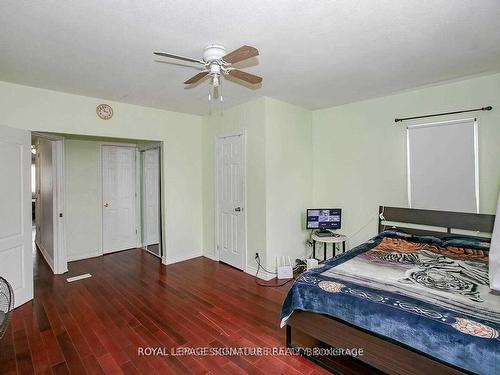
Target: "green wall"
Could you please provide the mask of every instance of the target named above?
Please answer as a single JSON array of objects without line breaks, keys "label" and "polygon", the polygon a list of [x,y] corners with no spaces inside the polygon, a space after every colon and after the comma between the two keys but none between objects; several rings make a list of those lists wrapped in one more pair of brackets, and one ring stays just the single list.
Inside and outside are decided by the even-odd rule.
[{"label": "green wall", "polygon": [[[304,244],[307,234],[303,227],[304,211],[308,206],[343,207],[343,232],[351,236],[351,247],[375,234],[378,205],[407,206],[406,169],[406,134],[404,125],[394,123],[395,117],[493,105],[494,111],[475,113],[479,120],[480,184],[480,212],[494,212],[500,183],[500,73],[420,89],[398,94],[320,110],[310,111],[266,97],[254,100],[209,116],[203,117],[112,102],[115,114],[110,121],[102,121],[95,115],[95,106],[104,100],[0,82],[0,110],[2,114],[2,125],[40,131],[140,140],[163,141],[163,209],[166,219],[166,262],[175,262],[204,254],[213,258],[215,254],[215,217],[214,148],[216,135],[236,130],[247,130],[247,272],[255,270],[254,253],[260,251],[264,265],[273,269],[276,255],[305,256],[308,250]],[[81,193],[90,200],[97,195],[89,190]],[[88,239],[88,249],[95,249],[95,239]],[[75,239],[85,240],[80,233],[72,233]],[[95,177],[89,170],[85,171],[89,180]]]},{"label": "green wall", "polygon": [[[163,178],[164,188],[163,211],[165,215],[166,249],[166,262],[173,262],[202,255],[202,237],[201,134],[202,118],[198,116],[132,105],[100,99],[63,93],[54,91],[0,82],[0,112],[2,116],[0,121],[2,125],[37,131],[134,139],[163,141]],[[96,106],[103,102],[112,105],[114,112],[113,118],[107,121],[100,120],[95,113]]]},{"label": "green wall", "polygon": [[403,93],[316,111],[312,112],[313,134],[313,197],[315,206],[334,207],[343,207],[343,232],[349,235],[357,234],[350,241],[351,246],[361,243],[376,233],[376,216],[379,205],[407,206],[406,145],[406,124],[394,123],[394,118],[415,115],[444,112],[493,105],[493,111],[425,119],[419,121],[427,122],[458,118],[478,117],[479,123],[480,211],[484,213],[494,213],[500,184],[500,73],[416,90]]},{"label": "green wall", "polygon": [[215,141],[217,136],[228,132],[246,130],[246,158],[247,206],[245,207],[247,215],[247,263],[251,268],[256,266],[254,258],[255,252],[260,252],[264,264],[266,251],[266,169],[265,162],[266,158],[265,129],[265,98],[261,98],[226,110],[222,114],[218,113],[204,117],[203,134],[203,244],[204,254],[211,258],[215,257],[215,181],[214,177],[215,169]]},{"label": "green wall", "polygon": [[[365,241],[377,232],[378,205],[407,206],[406,145],[406,130],[404,124],[394,122],[395,117],[432,113],[493,105],[494,111],[474,113],[479,120],[480,202],[481,212],[493,213],[495,209],[500,182],[500,73],[419,89],[398,94],[320,110],[310,111],[269,98],[262,98],[225,110],[223,115],[204,116],[203,141],[203,247],[206,255],[213,258],[215,245],[214,168],[214,150],[215,136],[226,131],[246,129],[248,133],[247,142],[248,239],[247,272],[255,268],[254,253],[259,250],[267,268],[274,268],[276,255],[305,256],[310,250],[304,243],[308,234],[304,229],[304,211],[309,206],[343,208],[343,227],[341,231],[350,236],[349,247]],[[436,121],[464,117],[462,116],[437,117]]]},{"label": "green wall", "polygon": [[308,234],[305,229],[303,212],[312,205],[312,150],[311,111],[270,98],[265,98],[266,120],[266,190],[267,214],[266,218],[267,228],[267,264],[274,268],[277,256],[285,255],[291,257],[292,261],[305,255],[305,244]]},{"label": "green wall", "polygon": [[[262,263],[266,268],[273,269],[277,255],[288,255],[293,258],[305,255],[305,241],[307,234],[302,227],[302,213],[312,200],[311,115],[309,111],[274,99],[264,97],[229,109],[213,115],[204,117],[203,138],[203,234],[204,254],[209,257],[215,257],[215,189],[214,170],[215,140],[217,135],[238,130],[246,130],[247,188],[247,272],[254,273],[257,265],[254,259],[255,252],[260,252]],[[270,278],[262,273],[258,276]]]}]

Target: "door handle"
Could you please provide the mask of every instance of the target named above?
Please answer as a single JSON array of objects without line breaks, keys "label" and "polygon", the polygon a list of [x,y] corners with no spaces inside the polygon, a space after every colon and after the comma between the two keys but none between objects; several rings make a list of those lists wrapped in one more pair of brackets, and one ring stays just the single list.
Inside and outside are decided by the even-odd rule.
[{"label": "door handle", "polygon": [[105,207],[109,207],[109,203],[105,203],[104,206]]},{"label": "door handle", "polygon": [[236,212],[241,212],[242,210],[242,208],[240,207],[235,207],[234,210]]}]

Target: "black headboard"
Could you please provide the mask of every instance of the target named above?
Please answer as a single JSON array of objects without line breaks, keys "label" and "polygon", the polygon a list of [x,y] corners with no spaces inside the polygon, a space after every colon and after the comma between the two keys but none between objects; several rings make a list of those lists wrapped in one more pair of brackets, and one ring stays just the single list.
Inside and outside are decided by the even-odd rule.
[{"label": "black headboard", "polygon": [[[495,219],[495,215],[442,211],[393,207],[379,206],[379,219],[378,228],[379,234],[383,229],[393,225],[384,224],[384,222],[397,222],[396,226],[402,229],[406,232],[417,235],[430,235],[440,237],[450,235],[454,229],[481,232],[483,232],[473,236],[484,236],[484,233],[492,233]],[[443,232],[423,229],[419,229],[411,228],[411,225],[423,225],[443,228]],[[410,227],[406,227],[405,224],[410,224]]]}]

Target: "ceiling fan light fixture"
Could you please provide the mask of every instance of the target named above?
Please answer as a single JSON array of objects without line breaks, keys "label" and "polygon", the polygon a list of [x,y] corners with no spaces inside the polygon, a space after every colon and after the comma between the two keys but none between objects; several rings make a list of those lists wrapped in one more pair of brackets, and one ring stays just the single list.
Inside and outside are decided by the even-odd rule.
[{"label": "ceiling fan light fixture", "polygon": [[218,61],[222,59],[227,53],[225,48],[222,46],[215,44],[213,44],[208,46],[204,49],[203,56],[203,60],[207,63],[214,61]]},{"label": "ceiling fan light fixture", "polygon": [[223,46],[215,44],[211,44],[206,47],[203,52],[203,59],[199,59],[163,52],[154,52],[155,55],[170,58],[191,62],[198,63],[202,65],[202,71],[184,82],[187,85],[197,84],[208,75],[211,77],[208,97],[209,101],[218,96],[221,102],[223,101],[222,94],[222,84],[221,77],[229,75],[252,85],[256,85],[262,83],[262,78],[246,72],[233,68],[232,64],[260,55],[258,51],[255,47],[245,45],[229,53],[228,54]]},{"label": "ceiling fan light fixture", "polygon": [[214,88],[219,86],[219,75],[214,75],[213,77],[212,84],[214,87]]}]

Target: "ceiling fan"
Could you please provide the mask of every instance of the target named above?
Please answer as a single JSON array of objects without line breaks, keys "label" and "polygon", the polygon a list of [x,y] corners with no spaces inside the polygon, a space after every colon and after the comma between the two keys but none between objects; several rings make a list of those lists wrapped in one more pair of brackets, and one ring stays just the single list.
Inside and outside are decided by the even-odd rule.
[{"label": "ceiling fan", "polygon": [[[225,47],[219,45],[213,44],[206,47],[204,50],[202,59],[197,59],[169,53],[161,52],[154,52],[155,55],[165,57],[191,62],[198,63],[203,66],[203,70],[199,73],[185,81],[184,84],[188,85],[197,83],[208,75],[211,77],[211,83],[215,89],[220,86],[221,82],[220,78],[227,75],[231,76],[253,85],[256,85],[262,82],[262,77],[257,76],[232,67],[232,65],[242,61],[259,55],[258,50],[254,47],[245,45],[227,54]],[[211,99],[211,95],[209,95],[209,100]]]}]

